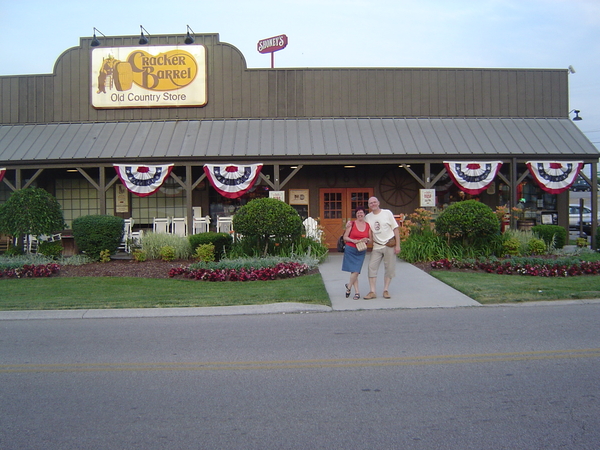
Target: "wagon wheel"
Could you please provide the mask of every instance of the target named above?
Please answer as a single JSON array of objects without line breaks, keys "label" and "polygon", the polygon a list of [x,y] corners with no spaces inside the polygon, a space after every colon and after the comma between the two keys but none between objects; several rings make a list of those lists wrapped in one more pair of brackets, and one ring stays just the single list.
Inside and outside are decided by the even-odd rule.
[{"label": "wagon wheel", "polygon": [[416,198],[418,191],[418,187],[416,181],[409,176],[401,173],[397,170],[390,170],[384,174],[380,181],[380,190],[382,199],[390,205],[398,207],[407,205]]}]

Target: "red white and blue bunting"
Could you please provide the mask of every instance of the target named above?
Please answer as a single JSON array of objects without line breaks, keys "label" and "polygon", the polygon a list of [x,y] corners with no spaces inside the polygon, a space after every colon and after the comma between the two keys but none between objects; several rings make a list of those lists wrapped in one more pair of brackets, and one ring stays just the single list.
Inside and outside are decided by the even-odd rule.
[{"label": "red white and blue bunting", "polygon": [[450,176],[459,189],[471,195],[477,195],[486,189],[493,181],[502,165],[501,161],[478,162],[474,161],[444,161],[444,164]]},{"label": "red white and blue bunting", "polygon": [[1,182],[6,172],[6,168],[0,168],[0,182]]},{"label": "red white and blue bunting", "polygon": [[121,180],[128,190],[139,197],[143,197],[151,195],[157,191],[171,172],[173,164],[167,165],[114,165],[116,171]]},{"label": "red white and blue bunting", "polygon": [[233,199],[242,196],[252,188],[258,177],[262,168],[263,164],[244,165],[219,164],[215,165],[207,164],[204,167],[204,171],[208,178],[211,184],[222,196]]},{"label": "red white and blue bunting", "polygon": [[529,161],[526,164],[534,179],[543,190],[552,194],[558,194],[568,189],[573,184],[584,164],[583,161]]}]

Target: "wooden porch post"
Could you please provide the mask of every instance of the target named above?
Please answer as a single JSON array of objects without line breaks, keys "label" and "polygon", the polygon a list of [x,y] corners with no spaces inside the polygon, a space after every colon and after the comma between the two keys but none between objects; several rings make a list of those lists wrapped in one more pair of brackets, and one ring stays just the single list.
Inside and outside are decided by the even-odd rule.
[{"label": "wooden porch post", "polygon": [[596,231],[598,227],[598,182],[597,180],[598,176],[597,161],[594,161],[591,165],[591,199],[592,221],[592,236],[591,243],[592,249],[597,249],[597,242]]}]

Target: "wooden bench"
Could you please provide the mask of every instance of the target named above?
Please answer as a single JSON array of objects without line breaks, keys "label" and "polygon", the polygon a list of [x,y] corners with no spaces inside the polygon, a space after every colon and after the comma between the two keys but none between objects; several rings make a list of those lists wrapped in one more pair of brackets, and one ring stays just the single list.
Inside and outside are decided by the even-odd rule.
[{"label": "wooden bench", "polygon": [[10,236],[0,235],[0,252],[3,253],[7,251],[10,247],[11,245],[11,240]]}]

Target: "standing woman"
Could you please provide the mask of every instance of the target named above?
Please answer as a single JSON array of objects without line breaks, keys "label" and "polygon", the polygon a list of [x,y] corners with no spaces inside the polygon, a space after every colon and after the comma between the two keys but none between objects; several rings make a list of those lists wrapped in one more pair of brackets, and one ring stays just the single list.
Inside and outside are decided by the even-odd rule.
[{"label": "standing woman", "polygon": [[[343,259],[342,271],[351,272],[349,283],[345,285],[345,295],[347,299],[350,295],[352,286],[354,286],[355,295],[353,299],[358,300],[360,297],[358,279],[366,254],[366,245],[369,241],[370,233],[370,226],[365,220],[366,211],[364,207],[360,206],[355,209],[355,221],[349,221],[346,225],[346,229],[343,238],[346,243]],[[356,247],[358,246],[361,250]]]}]

